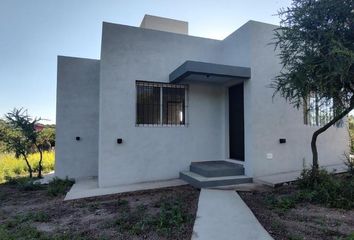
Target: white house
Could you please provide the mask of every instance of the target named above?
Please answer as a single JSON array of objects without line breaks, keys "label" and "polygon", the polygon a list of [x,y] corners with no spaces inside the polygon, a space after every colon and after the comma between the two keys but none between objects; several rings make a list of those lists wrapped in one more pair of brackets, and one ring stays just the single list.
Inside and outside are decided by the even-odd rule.
[{"label": "white house", "polygon": [[[311,164],[310,140],[313,133],[321,123],[321,112],[305,112],[294,108],[281,97],[272,97],[275,90],[268,86],[281,69],[280,62],[272,44],[273,31],[277,26],[250,20],[223,40],[208,39],[188,35],[188,22],[146,15],[139,27],[108,23],[103,23],[100,60],[58,56],[57,103],[56,176],[63,177],[81,178],[96,176],[100,187],[178,178],[179,176],[196,186],[211,186],[247,182],[282,173],[298,171]],[[320,165],[335,168],[343,163],[343,153],[348,150],[348,134],[345,126],[334,126],[320,136],[318,141]],[[213,161],[208,164],[191,162]]]}]

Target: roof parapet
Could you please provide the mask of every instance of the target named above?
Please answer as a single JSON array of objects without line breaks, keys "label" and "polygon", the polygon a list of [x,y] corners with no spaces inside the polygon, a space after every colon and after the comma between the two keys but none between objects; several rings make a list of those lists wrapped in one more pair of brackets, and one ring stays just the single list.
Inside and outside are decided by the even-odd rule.
[{"label": "roof parapet", "polygon": [[140,28],[143,28],[156,30],[170,32],[188,35],[188,22],[167,18],[149,15],[146,14],[143,19],[140,25]]}]

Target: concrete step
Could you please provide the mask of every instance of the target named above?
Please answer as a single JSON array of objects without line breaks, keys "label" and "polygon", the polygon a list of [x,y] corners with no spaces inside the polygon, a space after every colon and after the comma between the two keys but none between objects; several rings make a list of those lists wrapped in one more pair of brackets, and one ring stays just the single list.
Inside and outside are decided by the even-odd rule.
[{"label": "concrete step", "polygon": [[183,171],[185,172],[180,172],[180,178],[195,187],[200,188],[204,188],[215,187],[231,185],[246,183],[250,183],[252,182],[252,178],[242,175],[233,176],[211,177],[205,177],[196,173],[188,171]]},{"label": "concrete step", "polygon": [[221,160],[217,161],[210,161],[192,162],[190,166],[190,171],[196,173],[205,177],[216,177],[229,176],[244,175],[244,169],[243,165],[225,161]]}]

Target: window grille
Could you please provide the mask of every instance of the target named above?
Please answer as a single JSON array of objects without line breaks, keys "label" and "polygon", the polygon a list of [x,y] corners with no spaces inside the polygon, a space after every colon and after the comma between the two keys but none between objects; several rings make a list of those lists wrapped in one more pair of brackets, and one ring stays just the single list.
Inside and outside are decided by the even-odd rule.
[{"label": "window grille", "polygon": [[154,82],[138,81],[136,82],[137,94],[137,110],[136,125],[154,125],[156,126],[165,125],[169,126],[186,125],[186,107],[187,85],[177,84],[158,83]]},{"label": "window grille", "polygon": [[[321,99],[316,95],[318,94],[311,94],[307,99],[307,100],[304,105],[304,123],[311,126],[323,126],[333,119],[334,115],[333,104],[334,104],[333,99],[325,100]],[[337,128],[338,127],[342,127],[343,123],[342,119],[336,123]]]}]

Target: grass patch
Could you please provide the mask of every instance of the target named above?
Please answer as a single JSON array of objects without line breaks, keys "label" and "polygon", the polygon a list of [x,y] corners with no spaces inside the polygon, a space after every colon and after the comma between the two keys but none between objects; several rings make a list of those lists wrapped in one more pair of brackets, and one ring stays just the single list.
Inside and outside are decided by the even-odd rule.
[{"label": "grass patch", "polygon": [[20,225],[14,228],[9,228],[5,226],[7,225],[0,225],[0,240],[84,240],[88,239],[88,237],[84,235],[86,234],[67,233],[51,235],[51,236],[38,230],[34,227],[31,226],[27,224],[23,224],[25,225]]},{"label": "grass patch", "polygon": [[275,210],[279,213],[284,213],[290,209],[295,207],[297,202],[297,200],[295,196],[289,195],[285,196],[277,197],[274,195],[268,195],[270,196],[266,196],[264,201],[268,207]]},{"label": "grass patch", "polygon": [[7,181],[6,184],[13,185],[19,189],[21,191],[35,191],[44,189],[44,186],[37,182],[34,181],[38,180],[37,178],[21,177],[7,177],[6,180]]},{"label": "grass patch", "polygon": [[43,211],[39,211],[37,212],[32,212],[26,215],[26,219],[29,221],[38,222],[46,222],[50,221],[51,217],[49,214]]},{"label": "grass patch", "polygon": [[[12,178],[20,176],[24,176],[28,174],[28,169],[25,162],[22,158],[16,159],[13,154],[0,154],[0,183],[5,182],[7,178]],[[54,151],[48,151],[43,153],[43,173],[49,172],[54,170],[55,155]],[[28,160],[35,171],[38,169],[39,153],[29,154]]]},{"label": "grass patch", "polygon": [[133,209],[129,206],[128,202],[122,200],[118,201],[119,207],[121,212],[114,222],[114,224],[120,232],[127,232],[132,235],[141,235],[148,232],[153,231],[157,232],[162,235],[170,237],[174,234],[175,235],[181,232],[184,226],[190,223],[193,219],[192,215],[184,208],[181,199],[165,198],[155,203],[154,207],[159,209],[159,211],[153,214],[148,212],[147,206],[143,205],[140,205]]},{"label": "grass patch", "polygon": [[136,209],[132,210],[130,207],[126,207],[115,221],[115,225],[117,226],[119,231],[125,232],[129,232],[130,234],[139,235],[146,231],[147,231],[151,228],[153,224],[153,220],[151,216],[146,212],[146,207],[143,205],[139,205]]},{"label": "grass patch", "polygon": [[354,232],[352,233],[347,237],[343,240],[354,240]]},{"label": "grass patch", "polygon": [[49,182],[47,190],[48,195],[53,197],[63,195],[67,193],[70,189],[73,184],[75,183],[74,180],[68,179],[69,178],[63,179],[61,179],[56,177],[51,181]]},{"label": "grass patch", "polygon": [[168,198],[166,199],[162,199],[161,202],[161,206],[160,211],[158,215],[157,229],[158,231],[163,233],[164,234],[169,235],[173,232],[179,232],[184,224],[189,222],[192,221],[192,216],[190,215],[184,210],[181,199],[172,199]]},{"label": "grass patch", "polygon": [[0,226],[0,240],[21,240],[19,239],[28,240],[34,240],[36,239],[41,240],[45,240],[49,238],[44,237],[42,233],[35,228],[28,225],[20,225],[12,229],[6,226]]}]

